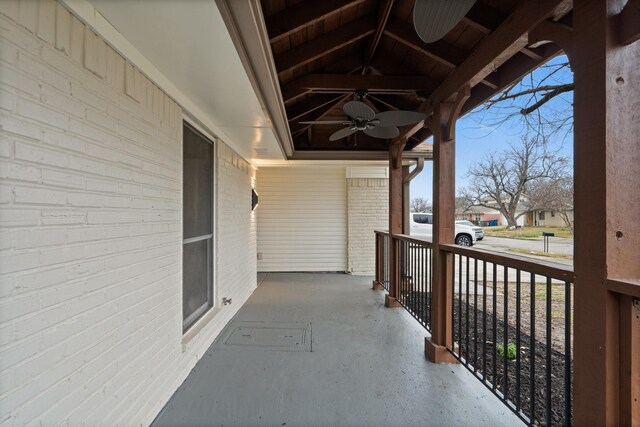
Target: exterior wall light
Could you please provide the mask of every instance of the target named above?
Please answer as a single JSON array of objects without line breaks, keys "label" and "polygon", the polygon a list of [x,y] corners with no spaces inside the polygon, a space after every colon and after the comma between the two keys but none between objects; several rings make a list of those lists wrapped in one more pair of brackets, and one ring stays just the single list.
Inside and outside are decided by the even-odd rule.
[{"label": "exterior wall light", "polygon": [[252,189],[251,196],[251,200],[252,212],[257,207],[258,203],[258,195],[255,190],[256,189]]}]

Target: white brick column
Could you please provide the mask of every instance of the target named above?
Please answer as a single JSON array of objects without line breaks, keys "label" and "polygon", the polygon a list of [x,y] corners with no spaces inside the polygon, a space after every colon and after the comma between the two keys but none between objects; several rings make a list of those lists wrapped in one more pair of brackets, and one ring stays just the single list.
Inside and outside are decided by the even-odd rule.
[{"label": "white brick column", "polygon": [[374,230],[386,230],[388,226],[388,196],[389,192],[388,183],[388,178],[347,178],[348,214],[348,266],[350,273],[358,275],[375,275],[375,239]]}]

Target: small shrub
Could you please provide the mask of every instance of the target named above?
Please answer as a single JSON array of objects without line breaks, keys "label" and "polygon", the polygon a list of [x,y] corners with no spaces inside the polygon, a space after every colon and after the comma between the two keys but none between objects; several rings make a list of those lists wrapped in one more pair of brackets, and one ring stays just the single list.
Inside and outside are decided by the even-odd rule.
[{"label": "small shrub", "polygon": [[[516,345],[510,342],[507,346],[507,353],[506,355],[508,360],[512,360],[516,358],[517,348],[516,350]],[[504,346],[503,344],[498,344],[497,347],[497,352],[500,357],[503,358],[505,357],[505,353]]]}]

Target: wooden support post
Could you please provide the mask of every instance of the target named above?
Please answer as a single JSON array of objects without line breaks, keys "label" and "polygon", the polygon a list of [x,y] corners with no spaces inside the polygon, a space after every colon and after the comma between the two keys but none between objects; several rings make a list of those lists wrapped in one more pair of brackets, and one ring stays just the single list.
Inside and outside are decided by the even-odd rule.
[{"label": "wooden support post", "polygon": [[402,233],[403,178],[402,159],[402,154],[406,141],[398,141],[390,145],[389,150],[389,294],[386,295],[385,302],[385,307],[401,307],[397,300],[399,291],[400,273],[398,243],[393,236]]},{"label": "wooden support post", "polygon": [[[640,207],[640,124],[640,43],[622,44],[616,26],[620,12],[628,2],[624,0],[583,0],[574,2],[573,16],[574,38],[572,65],[575,87],[574,99],[575,239],[574,393],[574,425],[631,425],[640,423],[637,381],[633,388],[628,381],[639,377],[639,341],[629,341],[638,336],[637,321],[632,321],[630,292],[607,288],[607,280],[628,280],[631,289],[640,282],[640,223],[636,217]],[[640,22],[637,11],[634,20]]]},{"label": "wooden support post", "polygon": [[406,235],[410,234],[410,224],[409,220],[410,206],[410,182],[408,178],[410,174],[410,165],[402,166],[403,174],[403,196],[402,217],[403,221],[402,230],[402,234]]},{"label": "wooden support post", "polygon": [[457,95],[455,101],[442,103],[436,107],[431,125],[434,138],[433,190],[434,206],[433,245],[434,268],[433,276],[432,317],[432,337],[425,339],[425,356],[434,363],[457,363],[457,359],[447,350],[452,346],[452,302],[453,280],[453,258],[452,254],[441,249],[440,244],[454,244],[455,229],[455,126],[457,118],[464,103],[469,97],[469,87],[465,86]]}]

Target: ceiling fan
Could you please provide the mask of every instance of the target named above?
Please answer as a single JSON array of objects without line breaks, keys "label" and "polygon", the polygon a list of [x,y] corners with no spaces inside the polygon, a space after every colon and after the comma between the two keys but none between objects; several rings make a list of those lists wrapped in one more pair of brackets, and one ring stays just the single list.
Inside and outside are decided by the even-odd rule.
[{"label": "ceiling fan", "polygon": [[341,139],[358,131],[362,131],[369,136],[376,138],[389,139],[399,136],[399,131],[398,126],[404,126],[414,124],[426,118],[426,115],[413,111],[389,111],[377,113],[362,101],[367,94],[367,90],[360,89],[355,92],[359,100],[347,102],[343,107],[344,112],[349,117],[345,120],[315,121],[304,121],[298,123],[315,125],[318,124],[341,124],[347,126],[335,132],[330,136],[329,140],[333,141]]}]

